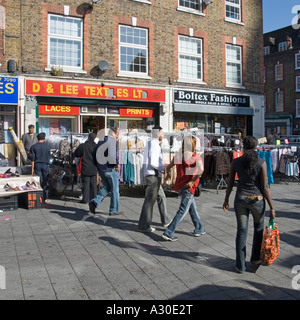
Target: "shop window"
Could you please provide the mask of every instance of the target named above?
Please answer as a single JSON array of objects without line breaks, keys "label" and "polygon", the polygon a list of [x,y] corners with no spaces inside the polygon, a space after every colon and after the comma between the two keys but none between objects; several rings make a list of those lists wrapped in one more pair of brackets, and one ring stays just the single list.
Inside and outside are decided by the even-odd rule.
[{"label": "shop window", "polygon": [[66,17],[49,14],[48,19],[48,67],[62,67],[64,71],[71,71],[82,70],[83,63],[82,58],[83,54],[83,24],[82,19],[76,18]]},{"label": "shop window", "polygon": [[179,79],[183,81],[185,80],[190,83],[191,80],[196,80],[203,81],[203,70],[202,43],[202,39],[193,38],[185,36],[179,36]]},{"label": "shop window", "polygon": [[225,0],[225,4],[226,20],[231,20],[235,22],[241,22],[241,0]]},{"label": "shop window", "polygon": [[76,119],[75,117],[61,117],[49,116],[41,117],[40,115],[39,122],[39,131],[41,132],[45,132],[47,136],[48,135],[52,135],[56,133],[60,133],[65,134],[71,132],[77,132]]},{"label": "shop window", "polygon": [[278,91],[276,92],[275,93],[275,112],[283,112],[284,110],[284,92],[282,91]]},{"label": "shop window", "polygon": [[275,81],[278,81],[283,80],[283,64],[279,63],[278,62],[275,66]]},{"label": "shop window", "polygon": [[119,56],[120,66],[119,64],[120,71],[119,75],[125,75],[141,77],[142,76],[148,75],[148,30],[146,29],[128,26],[120,25],[119,28]]},{"label": "shop window", "polygon": [[184,11],[186,11],[194,13],[202,13],[202,0],[179,0],[178,3],[178,9]]},{"label": "shop window", "polygon": [[229,86],[241,86],[242,84],[242,47],[234,45],[228,44],[226,44],[226,84]]}]

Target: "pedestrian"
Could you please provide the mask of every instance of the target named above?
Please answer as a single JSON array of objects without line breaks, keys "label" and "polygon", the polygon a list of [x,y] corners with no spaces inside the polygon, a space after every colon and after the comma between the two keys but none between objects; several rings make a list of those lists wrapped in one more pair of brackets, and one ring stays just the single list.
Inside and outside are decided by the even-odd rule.
[{"label": "pedestrian", "polygon": [[162,127],[158,126],[154,126],[152,129],[152,138],[147,143],[144,150],[144,165],[143,169],[146,183],[145,197],[140,216],[138,224],[138,231],[143,232],[154,232],[155,228],[151,226],[153,215],[153,208],[156,201],[158,201],[159,211],[160,211],[161,219],[163,225],[167,225],[170,219],[167,214],[166,207],[166,200],[164,192],[161,186],[162,172],[166,169],[162,162],[162,153],[161,149],[160,144],[163,138],[163,131]]},{"label": "pedestrian", "polygon": [[196,238],[206,233],[197,210],[194,197],[195,191],[199,184],[201,175],[202,175],[204,168],[202,158],[195,152],[197,140],[193,135],[189,137],[185,137],[181,148],[166,169],[167,177],[169,176],[170,170],[175,164],[177,174],[175,183],[173,187],[173,190],[177,191],[181,197],[181,202],[178,210],[170,225],[165,230],[162,236],[166,240],[171,241],[175,241],[179,239],[175,235],[175,229],[189,211],[189,213],[195,228],[193,234]]},{"label": "pedestrian", "polygon": [[43,190],[43,201],[46,203],[50,203],[49,196],[49,170],[50,152],[50,148],[49,144],[45,140],[46,135],[43,131],[37,135],[38,142],[31,147],[29,157],[31,161],[32,169],[32,176],[35,172],[39,176],[40,180],[40,184]]},{"label": "pedestrian", "polygon": [[[23,143],[27,156],[28,158],[29,156],[31,147],[38,142],[37,135],[34,131],[35,127],[34,125],[30,124],[28,127],[28,133],[25,133],[23,134],[21,139]],[[28,163],[30,164],[30,160],[27,161],[29,161]]]},{"label": "pedestrian", "polygon": [[82,203],[88,203],[96,196],[97,192],[97,168],[96,164],[94,160],[95,152],[97,145],[95,142],[96,134],[92,132],[89,135],[87,141],[83,143],[78,146],[74,153],[75,157],[81,158],[81,173],[83,188],[83,194]]},{"label": "pedestrian", "polygon": [[270,133],[267,138],[267,143],[270,145],[276,145],[276,140],[280,139],[279,138],[277,134],[273,128],[272,128]]},{"label": "pedestrian", "polygon": [[108,135],[98,142],[97,148],[95,154],[95,159],[99,175],[100,175],[103,186],[97,193],[95,197],[89,202],[89,208],[91,213],[95,215],[97,206],[99,207],[104,198],[111,192],[110,200],[109,215],[119,215],[124,213],[119,211],[119,172],[120,168],[118,160],[118,153],[117,142],[119,135],[119,130],[116,126],[109,129]]},{"label": "pedestrian", "polygon": [[265,161],[259,157],[256,150],[257,144],[257,139],[251,136],[246,136],[243,140],[243,156],[233,160],[231,165],[225,199],[223,204],[223,208],[227,213],[229,206],[229,199],[234,183],[236,172],[238,176],[238,183],[234,202],[234,206],[237,222],[236,247],[236,264],[235,268],[238,273],[244,273],[246,270],[246,243],[248,228],[249,213],[252,214],[254,222],[254,230],[252,252],[250,261],[254,264],[260,264],[260,254],[264,228],[265,206],[265,198],[270,208],[270,217],[275,218],[275,212],[272,201],[270,190],[267,181],[267,167]]}]

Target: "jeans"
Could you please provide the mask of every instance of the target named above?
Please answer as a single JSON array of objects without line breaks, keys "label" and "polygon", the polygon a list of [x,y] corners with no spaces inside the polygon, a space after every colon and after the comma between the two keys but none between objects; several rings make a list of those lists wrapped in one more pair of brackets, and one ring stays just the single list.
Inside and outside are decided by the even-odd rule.
[{"label": "jeans", "polygon": [[254,222],[254,230],[252,252],[250,261],[260,260],[260,254],[264,228],[265,199],[260,200],[251,198],[237,194],[234,203],[234,207],[236,215],[237,223],[236,246],[236,267],[241,271],[245,271],[246,267],[245,258],[246,260],[246,245],[248,228],[249,214],[251,212]]},{"label": "jeans", "polygon": [[44,163],[35,163],[34,167],[35,173],[39,176],[40,180],[40,184],[43,190],[43,201],[47,200],[49,197],[49,168],[48,164]]},{"label": "jeans", "polygon": [[103,186],[98,192],[96,196],[96,197],[91,200],[96,206],[97,207],[99,207],[104,198],[108,195],[109,191],[111,194],[110,203],[110,207],[109,212],[111,213],[115,213],[119,212],[119,172],[114,169],[110,172],[103,172],[99,171],[99,172]]},{"label": "jeans", "polygon": [[185,215],[186,215],[188,211],[190,215],[195,228],[194,230],[194,234],[200,234],[204,232],[204,228],[199,215],[197,211],[194,195],[185,187],[179,190],[179,194],[181,197],[181,201],[179,209],[176,214],[171,223],[166,229],[164,232],[165,236],[166,235],[174,238],[175,230],[178,225],[183,219]]}]

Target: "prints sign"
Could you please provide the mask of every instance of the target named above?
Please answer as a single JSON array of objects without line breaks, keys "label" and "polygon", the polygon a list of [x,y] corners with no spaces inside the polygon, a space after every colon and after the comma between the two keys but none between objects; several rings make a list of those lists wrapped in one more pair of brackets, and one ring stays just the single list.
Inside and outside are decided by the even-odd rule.
[{"label": "prints sign", "polygon": [[201,92],[196,91],[178,90],[174,90],[174,103],[196,104],[207,105],[221,106],[244,107],[250,107],[250,97],[248,96],[236,95],[215,93]]}]

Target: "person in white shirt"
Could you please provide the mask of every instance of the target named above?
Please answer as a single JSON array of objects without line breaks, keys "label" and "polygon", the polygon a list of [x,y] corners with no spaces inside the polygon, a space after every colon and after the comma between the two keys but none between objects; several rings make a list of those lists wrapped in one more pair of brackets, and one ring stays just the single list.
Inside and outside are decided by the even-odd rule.
[{"label": "person in white shirt", "polygon": [[[163,197],[164,195],[161,185],[162,172],[166,169],[162,162],[162,154],[160,144],[163,138],[163,129],[159,126],[155,126],[152,130],[152,139],[148,141],[144,150],[144,173],[146,184],[145,199],[142,208],[138,224],[138,231],[143,232],[154,232],[155,228],[151,227],[151,225],[153,214],[153,207],[158,198],[160,192],[160,197]],[[168,221],[163,221],[165,219],[169,219],[166,214],[167,213],[161,210],[160,211],[162,222],[164,225],[168,225]]]}]

